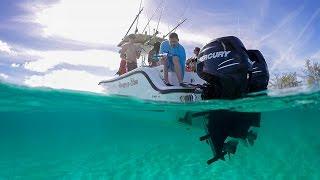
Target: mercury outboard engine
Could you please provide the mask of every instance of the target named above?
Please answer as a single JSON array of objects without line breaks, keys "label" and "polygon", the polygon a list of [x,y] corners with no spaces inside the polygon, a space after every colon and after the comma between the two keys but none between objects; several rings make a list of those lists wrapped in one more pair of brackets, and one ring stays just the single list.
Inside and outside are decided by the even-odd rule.
[{"label": "mercury outboard engine", "polygon": [[247,52],[251,61],[253,62],[252,71],[250,75],[248,87],[248,91],[249,93],[254,92],[266,90],[268,85],[269,79],[269,73],[267,65],[265,59],[262,54],[259,50],[248,50]]},{"label": "mercury outboard engine", "polygon": [[[267,65],[260,51],[256,50],[247,50],[240,40],[232,36],[215,39],[203,47],[198,57],[197,74],[208,83],[203,88],[202,99],[233,99],[243,97],[246,93],[266,90],[268,84],[269,76]],[[228,137],[242,139],[252,146],[257,137],[257,133],[249,129],[252,127],[260,127],[261,113],[236,112],[228,110],[213,110],[194,114],[193,117],[202,116],[206,117],[205,129],[207,134],[199,139],[202,141],[206,140],[213,152],[213,158],[206,162],[210,164],[220,159],[224,160],[226,155],[235,154],[239,141],[233,140],[226,141]]]},{"label": "mercury outboard engine", "polygon": [[216,39],[212,41],[203,47],[200,52],[198,57],[197,72],[200,78],[204,79],[207,83],[206,87],[203,88],[203,99],[233,99],[238,98],[244,96],[247,91],[248,79],[248,74],[252,67],[245,47],[241,41],[237,37],[231,36]]}]

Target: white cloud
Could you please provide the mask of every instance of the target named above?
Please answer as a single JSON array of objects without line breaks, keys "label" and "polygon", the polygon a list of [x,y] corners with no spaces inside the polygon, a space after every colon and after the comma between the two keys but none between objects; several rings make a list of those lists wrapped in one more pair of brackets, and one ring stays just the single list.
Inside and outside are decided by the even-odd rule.
[{"label": "white cloud", "polygon": [[102,87],[98,85],[99,82],[110,77],[106,77],[98,76],[88,73],[84,71],[76,71],[72,70],[62,69],[63,70],[59,70],[53,71],[47,74],[42,76],[34,75],[27,78],[24,82],[27,85],[33,87],[48,87],[58,89],[63,89],[78,90],[83,91],[98,92],[102,92]]},{"label": "white cloud", "polygon": [[29,70],[39,72],[45,72],[51,68],[53,68],[58,65],[64,63],[74,65],[94,66],[101,67],[109,68],[110,70],[117,71],[120,61],[119,54],[111,51],[94,50],[74,51],[36,51],[28,50],[27,55],[39,57],[36,60],[25,63],[24,67]]},{"label": "white cloud", "polygon": [[[35,22],[43,26],[43,36],[47,37],[56,36],[88,43],[100,43],[104,44],[115,45],[120,42],[131,23],[137,12],[140,0],[118,0],[111,3],[109,1],[95,0],[90,1],[66,0],[62,0],[56,4],[49,6],[44,6],[42,10],[36,9],[40,12],[35,13]],[[199,35],[199,33],[180,31],[184,41],[190,43],[195,43],[200,44],[204,43],[209,39],[204,35]],[[148,10],[146,6],[144,11],[140,17],[139,22],[139,30],[142,31],[147,22],[150,17],[147,14]],[[164,35],[174,26],[161,22],[159,26],[159,31]],[[150,33],[153,34],[153,29],[157,27],[157,16],[150,22]],[[131,33],[135,29],[135,25],[133,25]],[[149,31],[149,27],[145,30]]]},{"label": "white cloud", "polygon": [[17,68],[21,66],[22,65],[14,63],[10,65],[12,66],[10,67]]},{"label": "white cloud", "polygon": [[12,54],[13,52],[11,49],[11,48],[7,43],[0,40],[0,52],[3,52],[8,54]]},{"label": "white cloud", "polygon": [[137,12],[140,0],[121,0],[113,1],[93,0],[89,1],[69,0],[61,0],[56,4],[46,7],[39,12],[36,13],[34,21],[44,26],[44,36],[58,36],[78,41],[94,43],[113,44],[117,44],[121,39]]},{"label": "white cloud", "polygon": [[0,74],[0,79],[8,79],[9,76],[5,74],[1,73]]},{"label": "white cloud", "polygon": [[[86,43],[99,43],[108,44],[116,46],[122,38],[137,13],[140,0],[129,1],[121,0],[115,1],[111,3],[108,1],[95,0],[91,1],[63,0],[49,6],[38,6],[34,9],[35,17],[34,21],[40,24],[43,28],[43,36],[48,37],[60,37],[80,41]],[[104,67],[114,71],[118,69],[120,59],[117,52],[98,50],[72,51],[61,50],[55,51],[40,51],[26,50],[25,54],[27,54],[34,59],[24,64],[26,69],[38,72],[45,72],[51,68],[63,63],[78,65]],[[196,36],[191,33],[185,33],[183,41],[187,41],[200,43],[205,38],[202,36]],[[146,12],[149,10],[146,8],[139,20],[141,31],[147,21]],[[161,23],[158,29],[162,32],[167,32],[168,24]],[[156,27],[158,21],[154,20],[150,22],[150,27]],[[134,30],[135,26],[131,29]]]},{"label": "white cloud", "polygon": [[204,45],[214,38],[211,38],[205,35],[201,35],[200,33],[196,33],[188,32],[182,30],[177,32],[181,32],[180,40],[181,38],[182,42],[186,42],[188,44],[194,44],[192,45],[197,44]]}]

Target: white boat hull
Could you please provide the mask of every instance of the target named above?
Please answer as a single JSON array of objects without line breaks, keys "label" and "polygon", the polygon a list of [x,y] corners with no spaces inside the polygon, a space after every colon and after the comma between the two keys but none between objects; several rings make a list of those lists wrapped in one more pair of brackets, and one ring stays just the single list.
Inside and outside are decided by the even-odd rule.
[{"label": "white boat hull", "polygon": [[[193,102],[201,100],[201,93],[195,91],[193,87],[188,88],[177,86],[177,82],[176,76],[173,72],[169,74],[169,79],[172,84],[176,84],[175,86],[166,86],[163,81],[163,74],[162,69],[164,67],[160,66],[155,68],[145,67],[138,68],[130,72],[118,77],[116,77],[110,80],[103,81],[99,83],[104,89],[104,92],[108,94],[114,95],[129,96],[146,100],[162,101],[171,102]],[[196,73],[186,72],[185,76],[184,81],[191,84],[204,84],[204,81],[198,77]]]}]

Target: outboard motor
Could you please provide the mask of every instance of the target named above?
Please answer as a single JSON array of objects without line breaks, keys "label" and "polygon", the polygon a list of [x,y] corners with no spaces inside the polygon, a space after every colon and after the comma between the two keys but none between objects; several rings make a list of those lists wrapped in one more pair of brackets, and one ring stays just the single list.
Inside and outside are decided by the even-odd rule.
[{"label": "outboard motor", "polygon": [[267,89],[268,84],[269,80],[269,73],[267,65],[265,59],[262,54],[259,50],[248,50],[247,52],[251,61],[253,62],[252,71],[249,79],[248,90],[249,93],[252,92],[262,91]]},{"label": "outboard motor", "polygon": [[198,57],[197,72],[200,78],[204,79],[208,84],[203,90],[203,99],[233,99],[238,98],[244,96],[247,91],[248,79],[248,74],[252,67],[245,47],[241,41],[237,37],[231,36],[216,39],[210,42],[202,48],[200,52]]},{"label": "outboard motor", "polygon": [[[259,50],[247,50],[240,40],[232,36],[215,39],[203,47],[198,57],[197,72],[199,76],[207,82],[207,85],[203,87],[203,99],[233,99],[243,97],[246,93],[266,90],[269,79],[269,74],[266,62]],[[214,157],[206,162],[210,164],[218,160],[225,160],[225,155],[235,154],[237,149],[238,144],[238,140],[231,140],[227,141],[227,137],[241,139],[252,146],[257,138],[257,133],[249,129],[253,127],[260,127],[261,114],[252,112],[236,112],[228,110],[213,110],[192,115],[194,117],[205,116],[205,129],[207,134],[200,138],[201,141],[206,140],[211,147]]]}]

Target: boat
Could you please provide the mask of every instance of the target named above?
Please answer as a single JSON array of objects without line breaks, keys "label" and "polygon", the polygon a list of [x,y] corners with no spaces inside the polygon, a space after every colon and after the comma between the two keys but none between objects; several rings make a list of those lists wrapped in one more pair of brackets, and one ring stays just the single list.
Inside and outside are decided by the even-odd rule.
[{"label": "boat", "polygon": [[[198,59],[197,72],[185,72],[183,82],[187,83],[187,87],[180,87],[178,81],[174,72],[169,72],[169,82],[175,86],[168,86],[164,83],[163,70],[163,65],[155,67],[149,67],[142,62],[141,67],[117,77],[99,82],[99,85],[103,87],[105,93],[112,95],[127,96],[147,100],[171,102],[181,103],[196,102],[209,99],[233,99],[242,97],[248,93],[249,88],[252,92],[257,91],[265,90],[267,87],[269,76],[266,63],[263,56],[259,50],[247,50],[238,37],[231,36],[214,39],[201,49]],[[150,35],[143,38],[139,38],[145,40],[135,43],[144,49],[143,60],[148,55],[148,49],[152,48],[151,44],[146,45],[147,40],[149,42]]]},{"label": "boat", "polygon": [[[127,96],[146,100],[171,102],[180,103],[190,103],[213,99],[235,99],[244,97],[251,93],[266,90],[268,85],[269,77],[268,67],[262,53],[258,50],[248,50],[238,37],[230,36],[222,37],[214,39],[201,48],[200,52],[197,58],[197,68],[196,72],[185,72],[183,81],[188,85],[183,87],[179,85],[175,73],[169,73],[169,81],[174,86],[168,86],[164,83],[163,72],[163,66],[149,67],[145,64],[145,58],[155,41],[163,41],[165,37],[157,37],[157,31],[154,35],[139,34],[135,43],[143,49],[141,67],[117,77],[107,80],[103,80],[98,84],[103,87],[104,92],[112,95]],[[190,125],[200,116],[203,121],[203,126],[206,131],[205,135],[200,137],[200,141],[206,141],[210,146],[214,156],[206,162],[209,164],[221,160],[225,160],[225,156],[236,153],[239,140],[233,140],[240,139],[247,142],[252,146],[257,138],[257,132],[250,130],[254,127],[260,127],[261,113],[244,113],[227,110],[211,110],[211,111],[195,113],[189,112],[185,112],[185,116],[177,121]],[[127,41],[128,31],[126,35],[119,44],[119,47]]]},{"label": "boat", "polygon": [[[111,95],[127,96],[145,100],[174,102],[178,103],[197,102],[209,99],[233,99],[242,97],[251,92],[263,90],[267,88],[269,77],[267,66],[264,58],[259,50],[247,50],[239,38],[232,36],[223,37],[214,39],[206,44],[200,51],[197,63],[197,72],[185,72],[183,82],[188,85],[185,87],[180,87],[174,72],[169,73],[169,81],[173,86],[166,86],[164,82],[163,73],[163,66],[153,67],[149,67],[146,62],[149,52],[153,47],[155,43],[164,41],[169,34],[173,32],[183,24],[187,19],[182,20],[178,24],[162,37],[159,36],[158,27],[155,29],[153,34],[149,34],[145,30],[147,25],[141,33],[138,32],[138,19],[143,10],[140,3],[139,12],[124,36],[118,45],[119,47],[128,42],[131,35],[129,33],[134,24],[137,23],[136,30],[132,34],[136,37],[134,43],[142,49],[141,54],[141,67],[117,77],[99,82],[99,85],[103,87],[104,93]],[[151,21],[151,17],[147,24]]]},{"label": "boat", "polygon": [[[185,22],[187,20],[185,19],[181,21],[172,29],[162,37],[159,36],[159,33],[157,29],[153,34],[147,34],[147,32],[141,33],[137,33],[138,29],[133,33],[135,37],[134,41],[135,45],[140,47],[141,51],[141,67],[117,77],[99,82],[99,85],[103,87],[104,93],[111,95],[125,96],[137,98],[145,100],[149,100],[171,102],[195,102],[201,100],[201,91],[196,87],[202,85],[206,82],[198,76],[196,72],[185,72],[184,78],[183,82],[187,83],[188,87],[180,87],[178,81],[174,72],[169,72],[169,81],[174,86],[166,86],[164,82],[163,73],[163,65],[156,67],[149,67],[146,63],[147,56],[155,43],[164,41],[167,36]],[[120,47],[129,41],[129,31],[137,20],[143,9],[141,9],[123,38],[117,46]]]}]

